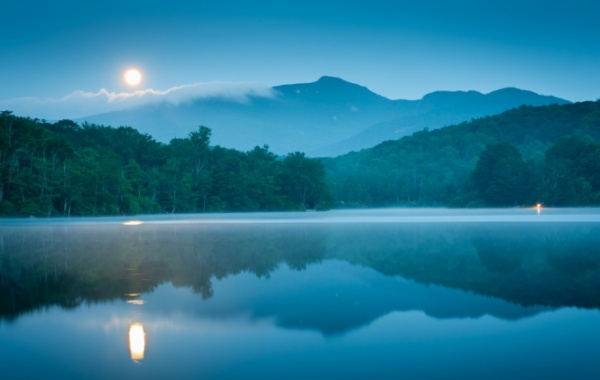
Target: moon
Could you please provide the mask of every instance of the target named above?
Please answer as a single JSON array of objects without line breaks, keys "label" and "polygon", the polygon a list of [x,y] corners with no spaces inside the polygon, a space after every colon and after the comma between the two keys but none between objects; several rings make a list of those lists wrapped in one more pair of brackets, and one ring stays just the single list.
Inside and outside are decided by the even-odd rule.
[{"label": "moon", "polygon": [[126,71],[124,75],[124,79],[127,84],[131,86],[135,86],[139,85],[142,79],[142,76],[141,72],[137,69],[130,69]]}]

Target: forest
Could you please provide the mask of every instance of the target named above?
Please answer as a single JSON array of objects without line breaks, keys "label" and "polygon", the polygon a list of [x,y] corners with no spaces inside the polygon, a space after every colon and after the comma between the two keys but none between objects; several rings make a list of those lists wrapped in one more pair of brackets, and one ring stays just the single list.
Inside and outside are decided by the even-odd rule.
[{"label": "forest", "polygon": [[74,216],[212,212],[299,210],[341,208],[405,206],[410,207],[523,207],[539,203],[550,206],[587,206],[600,204],[600,101],[536,107],[524,106],[500,114],[430,131],[426,129],[401,139],[388,141],[371,148],[332,158],[310,158],[298,151],[281,157],[269,151],[267,145],[243,152],[211,144],[211,129],[202,125],[184,138],[174,138],[166,145],[130,127],[111,127],[63,120],[52,123],[41,120],[15,116],[9,111],[0,112],[0,216]]},{"label": "forest", "polygon": [[310,158],[299,152],[291,153],[284,157],[278,157],[265,146],[245,152],[210,145],[211,129],[201,126],[186,137],[172,139],[169,144],[159,143],[149,136],[129,127],[114,128],[64,120],[53,123],[15,116],[6,111],[0,114],[0,216],[63,216],[128,215],[146,213],[183,213],[204,212],[300,210],[328,208],[331,201],[323,167],[319,160]]},{"label": "forest", "polygon": [[407,137],[383,143],[373,148],[323,160],[336,207],[379,207],[390,206],[513,207],[529,206],[539,203],[550,206],[587,206],[600,204],[600,101],[535,107],[523,106],[500,114],[430,131],[425,129]]}]

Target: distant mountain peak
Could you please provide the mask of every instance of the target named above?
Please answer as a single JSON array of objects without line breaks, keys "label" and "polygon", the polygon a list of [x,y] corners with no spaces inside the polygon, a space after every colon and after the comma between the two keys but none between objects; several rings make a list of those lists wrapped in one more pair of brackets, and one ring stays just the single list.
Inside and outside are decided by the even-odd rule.
[{"label": "distant mountain peak", "polygon": [[499,89],[486,94],[487,97],[494,99],[501,99],[503,98],[507,100],[517,98],[524,104],[526,104],[534,106],[554,103],[557,104],[566,104],[571,103],[570,101],[552,96],[545,95],[541,95],[535,92],[514,87],[508,87]]},{"label": "distant mountain peak", "polygon": [[333,81],[342,82],[348,82],[342,79],[343,78],[333,76],[323,75],[316,81],[319,82]]},{"label": "distant mountain peak", "polygon": [[504,92],[508,93],[513,92],[527,92],[534,93],[531,91],[525,90],[515,87],[506,87],[502,88],[492,91],[489,93],[488,94],[500,92]]},{"label": "distant mountain peak", "polygon": [[458,100],[460,101],[467,100],[484,96],[481,92],[470,90],[468,91],[435,91],[427,94],[422,97],[421,101],[427,101],[445,99],[453,99],[454,101]]},{"label": "distant mountain peak", "polygon": [[328,76],[322,76],[316,82],[283,85],[274,87],[275,90],[283,94],[301,96],[334,97],[335,99],[349,101],[353,100],[382,101],[388,101],[390,100],[373,92],[366,87],[345,80],[338,77]]},{"label": "distant mountain peak", "polygon": [[467,104],[473,102],[486,102],[490,104],[502,104],[504,108],[508,104],[525,104],[534,106],[554,103],[559,104],[566,104],[571,102],[566,100],[551,96],[540,95],[534,92],[513,87],[506,87],[485,94],[474,90],[466,91],[436,91],[425,95],[420,101],[422,103],[434,103],[438,106],[442,105],[451,106],[455,106],[459,104]]},{"label": "distant mountain peak", "polygon": [[342,84],[345,85],[349,85],[347,84],[353,85],[357,85],[352,83],[351,83],[341,78],[332,76],[322,76],[315,82],[313,83],[323,84],[327,84],[332,85],[330,84],[338,85]]},{"label": "distant mountain peak", "polygon": [[320,87],[324,87],[329,89],[350,90],[356,90],[372,92],[366,87],[350,82],[338,77],[328,76],[323,76],[316,81],[311,84]]},{"label": "distant mountain peak", "polygon": [[302,89],[306,90],[311,89],[324,89],[328,88],[351,87],[356,87],[361,88],[362,86],[348,82],[342,79],[337,77],[327,76],[321,76],[317,81],[305,83],[290,84],[277,86],[274,88],[279,89]]}]

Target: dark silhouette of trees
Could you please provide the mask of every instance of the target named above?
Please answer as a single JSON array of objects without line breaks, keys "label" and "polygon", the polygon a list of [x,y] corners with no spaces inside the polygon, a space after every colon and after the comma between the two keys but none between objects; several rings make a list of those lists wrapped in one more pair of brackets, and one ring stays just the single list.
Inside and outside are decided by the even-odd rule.
[{"label": "dark silhouette of trees", "polygon": [[331,207],[432,206],[474,207],[483,206],[517,206],[541,203],[559,206],[600,205],[600,101],[536,107],[523,106],[497,115],[431,131],[424,130],[398,140],[385,142],[374,147],[334,158],[320,159],[309,158],[299,151],[280,158],[270,152],[267,145],[245,152],[210,145],[211,130],[202,125],[184,138],[176,138],[165,144],[157,142],[150,136],[128,127],[113,128],[64,120],[53,123],[15,116],[7,111],[0,113],[0,215],[95,215],[152,213],[326,209]]},{"label": "dark silhouette of trees", "polygon": [[[596,205],[600,203],[599,191],[600,178],[598,145],[600,141],[600,101],[538,107],[524,106],[500,114],[430,131],[424,130],[398,140],[384,142],[372,148],[323,160],[335,207],[422,206],[452,206],[463,207],[524,205],[532,202],[557,205]],[[489,145],[499,143],[509,144],[516,149],[507,149],[508,157],[502,158],[500,152],[494,161],[482,154]],[[480,159],[498,164],[495,173],[481,168],[474,177],[473,173]],[[568,147],[573,153],[561,152]]]},{"label": "dark silhouette of trees", "polygon": [[549,203],[559,205],[578,205],[597,204],[600,200],[600,146],[594,143],[575,136],[569,136],[560,139],[546,151],[544,167],[545,181],[547,186]]},{"label": "dark silhouette of trees", "polygon": [[80,125],[68,120],[52,123],[16,116],[4,111],[0,116],[0,215],[48,216],[61,215],[119,215],[123,214],[228,211],[295,210],[328,207],[329,195],[322,163],[297,152],[283,159],[268,151],[268,145],[245,152],[210,145],[211,130],[203,125],[184,138],[175,138],[168,144],[162,144],[130,127],[113,128],[84,123]]},{"label": "dark silhouette of trees", "polygon": [[533,193],[535,181],[533,179],[534,173],[523,159],[518,149],[514,146],[508,143],[503,142],[488,145],[482,153],[472,174],[475,187],[486,204],[494,206],[515,206],[529,204],[533,201]]}]

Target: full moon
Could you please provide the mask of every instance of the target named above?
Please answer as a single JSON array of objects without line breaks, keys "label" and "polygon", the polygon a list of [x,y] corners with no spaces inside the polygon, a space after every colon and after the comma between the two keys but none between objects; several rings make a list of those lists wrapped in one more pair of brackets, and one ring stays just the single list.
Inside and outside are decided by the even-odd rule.
[{"label": "full moon", "polygon": [[131,86],[136,86],[141,82],[142,76],[141,72],[139,70],[135,69],[130,69],[126,71],[124,75],[124,79],[127,84]]}]

